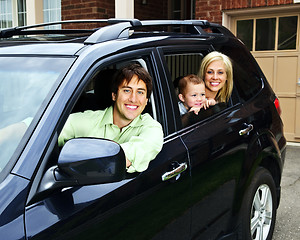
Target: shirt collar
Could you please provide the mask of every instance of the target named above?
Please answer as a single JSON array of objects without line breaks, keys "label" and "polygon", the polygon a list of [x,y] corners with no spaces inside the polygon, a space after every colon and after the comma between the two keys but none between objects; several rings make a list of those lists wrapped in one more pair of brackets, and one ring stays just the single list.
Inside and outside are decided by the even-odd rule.
[{"label": "shirt collar", "polygon": [[[109,106],[111,107],[106,108],[104,113],[103,118],[100,125],[101,126],[113,124],[113,106]],[[131,127],[138,127],[142,125],[142,116],[141,114],[133,120],[129,125],[124,128]]]}]

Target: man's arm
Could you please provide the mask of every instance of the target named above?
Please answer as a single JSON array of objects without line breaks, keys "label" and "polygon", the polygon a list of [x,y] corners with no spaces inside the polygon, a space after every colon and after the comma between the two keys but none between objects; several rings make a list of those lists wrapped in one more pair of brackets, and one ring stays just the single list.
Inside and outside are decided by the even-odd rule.
[{"label": "man's arm", "polygon": [[58,144],[61,148],[65,143],[65,142],[72,138],[83,137],[89,132],[90,128],[94,128],[92,120],[94,112],[90,111],[85,111],[87,112],[82,112],[70,114],[70,115],[65,124],[62,131],[61,132],[58,139]]},{"label": "man's arm", "polygon": [[127,170],[132,164],[131,161],[129,161],[126,157],[126,166]]},{"label": "man's arm", "polygon": [[157,154],[161,151],[163,144],[163,133],[161,125],[156,121],[152,119],[145,122],[147,123],[142,127],[141,133],[137,136],[132,136],[128,142],[120,144],[125,153],[126,157],[127,172],[131,173],[134,172],[140,172],[144,171],[148,168],[149,162],[155,158]]},{"label": "man's arm", "polygon": [[75,134],[74,129],[72,125],[72,115],[70,115],[65,124],[58,138],[58,146],[61,147],[70,139],[75,137]]}]

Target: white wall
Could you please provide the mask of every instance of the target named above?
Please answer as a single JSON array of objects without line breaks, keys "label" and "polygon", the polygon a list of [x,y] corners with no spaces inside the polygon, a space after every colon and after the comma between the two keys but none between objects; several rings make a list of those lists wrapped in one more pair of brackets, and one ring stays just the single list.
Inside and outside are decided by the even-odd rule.
[{"label": "white wall", "polygon": [[118,18],[126,19],[130,19],[134,18],[134,0],[115,0],[115,17]]}]

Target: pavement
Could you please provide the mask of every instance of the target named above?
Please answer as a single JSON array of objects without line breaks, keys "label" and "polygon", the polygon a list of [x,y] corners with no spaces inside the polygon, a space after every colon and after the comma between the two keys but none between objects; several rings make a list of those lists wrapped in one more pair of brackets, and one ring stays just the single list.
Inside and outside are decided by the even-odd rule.
[{"label": "pavement", "polygon": [[300,240],[300,143],[288,143],[287,148],[286,156],[281,185],[282,189],[281,196],[281,201],[277,213],[277,218],[275,226],[275,229],[272,240]]}]

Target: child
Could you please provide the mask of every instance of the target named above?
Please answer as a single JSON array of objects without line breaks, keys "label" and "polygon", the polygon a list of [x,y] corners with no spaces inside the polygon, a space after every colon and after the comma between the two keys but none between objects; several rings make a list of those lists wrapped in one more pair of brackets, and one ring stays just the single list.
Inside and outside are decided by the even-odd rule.
[{"label": "child", "polygon": [[194,111],[195,114],[199,114],[198,113],[202,107],[205,109],[211,105],[215,105],[215,101],[211,101],[206,100],[205,95],[205,85],[202,79],[200,79],[197,75],[191,74],[180,79],[178,83],[179,94],[178,96],[180,100],[179,104],[180,114],[183,115],[187,113],[188,112]]}]

